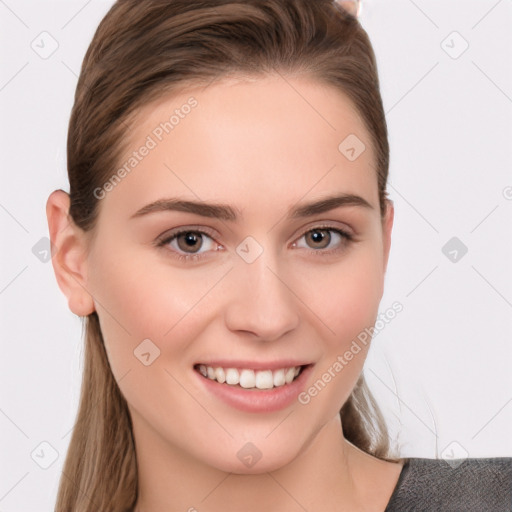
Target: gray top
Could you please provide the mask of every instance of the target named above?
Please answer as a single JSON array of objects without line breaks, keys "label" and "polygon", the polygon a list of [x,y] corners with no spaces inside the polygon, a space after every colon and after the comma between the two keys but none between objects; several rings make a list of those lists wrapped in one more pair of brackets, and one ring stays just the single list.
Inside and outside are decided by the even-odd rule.
[{"label": "gray top", "polygon": [[404,458],[405,462],[395,489],[384,512],[512,512],[512,457],[500,457],[498,458],[482,458],[452,459]]}]

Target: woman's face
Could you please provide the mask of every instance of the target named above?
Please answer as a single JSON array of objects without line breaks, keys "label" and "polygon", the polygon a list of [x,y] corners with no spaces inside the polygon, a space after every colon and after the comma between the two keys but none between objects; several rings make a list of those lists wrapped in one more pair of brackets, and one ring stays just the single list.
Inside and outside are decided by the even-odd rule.
[{"label": "woman's face", "polygon": [[[391,205],[383,223],[380,216],[376,172],[369,134],[349,101],[336,90],[302,79],[270,77],[251,82],[224,81],[150,104],[141,111],[130,135],[130,149],[118,167],[127,166],[108,185],[95,192],[100,198],[99,220],[87,254],[87,287],[99,316],[111,369],[129,405],[139,456],[166,455],[199,461],[229,472],[248,473],[270,471],[286,464],[304,450],[323,426],[337,415],[359,377],[369,347],[356,338],[375,322],[382,293],[393,214]],[[199,365],[250,370],[242,372],[244,387],[254,385],[252,370],[276,369],[253,375],[262,388],[276,383],[275,389],[250,389],[205,378],[198,369]],[[309,364],[292,384],[282,384],[283,372],[277,369]],[[351,194],[360,198],[352,201],[321,204],[326,198]],[[146,208],[156,201],[170,201],[168,209]],[[229,371],[230,382],[238,373]],[[215,374],[223,381],[221,369]]]}]

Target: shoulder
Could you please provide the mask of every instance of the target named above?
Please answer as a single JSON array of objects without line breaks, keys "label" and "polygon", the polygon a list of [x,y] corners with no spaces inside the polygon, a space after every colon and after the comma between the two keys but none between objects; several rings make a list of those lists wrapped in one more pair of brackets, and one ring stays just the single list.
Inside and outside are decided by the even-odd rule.
[{"label": "shoulder", "polygon": [[498,457],[494,458],[440,459],[416,458],[405,458],[401,474],[385,512],[442,510],[446,512],[463,510],[467,512],[480,511],[512,512],[512,457]]}]

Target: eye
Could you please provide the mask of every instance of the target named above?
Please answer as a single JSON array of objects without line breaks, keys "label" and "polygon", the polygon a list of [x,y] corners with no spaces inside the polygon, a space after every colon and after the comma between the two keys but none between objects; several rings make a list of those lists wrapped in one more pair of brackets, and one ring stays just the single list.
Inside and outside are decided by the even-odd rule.
[{"label": "eye", "polygon": [[[201,230],[188,228],[180,230],[174,232],[157,241],[157,247],[163,247],[169,245],[177,258],[185,260],[198,259],[202,258],[207,253],[213,250],[219,250],[220,245],[213,240],[213,235]],[[192,252],[204,248],[205,252]],[[204,243],[204,238],[209,239]],[[214,245],[218,248],[213,249]]]},{"label": "eye", "polygon": [[[353,240],[353,236],[347,232],[343,230],[329,226],[319,226],[307,231],[300,239],[304,238],[308,245],[306,248],[312,247],[315,248],[311,252],[323,254],[330,254],[342,250]],[[333,240],[338,242],[337,246],[326,250],[322,250],[330,245]],[[296,242],[292,245],[295,247],[302,247]]]},{"label": "eye", "polygon": [[[156,241],[156,246],[161,247],[170,246],[170,251],[175,258],[182,260],[197,260],[208,256],[208,252],[217,251],[223,248],[221,245],[216,243],[214,239],[214,234],[203,230],[191,227],[177,230],[165,235]],[[304,238],[309,245],[304,247],[316,255],[328,255],[342,250],[353,240],[353,236],[344,230],[330,226],[318,226],[307,231],[301,236],[299,240]],[[333,240],[338,242],[335,247],[324,250],[330,245]],[[293,242],[292,247],[304,248],[297,242]],[[201,253],[197,251],[204,249]],[[312,245],[313,249],[309,249]]]}]

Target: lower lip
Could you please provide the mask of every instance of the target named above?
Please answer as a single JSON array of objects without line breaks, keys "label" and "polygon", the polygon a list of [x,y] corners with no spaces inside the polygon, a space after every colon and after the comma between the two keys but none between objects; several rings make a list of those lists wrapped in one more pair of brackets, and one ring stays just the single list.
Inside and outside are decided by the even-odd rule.
[{"label": "lower lip", "polygon": [[306,382],[312,370],[313,363],[303,368],[303,369],[296,379],[289,384],[266,390],[252,389],[247,389],[218,382],[205,377],[195,369],[193,370],[201,381],[207,390],[230,406],[242,411],[257,413],[278,411],[287,407],[297,400],[298,395],[303,391]]}]

